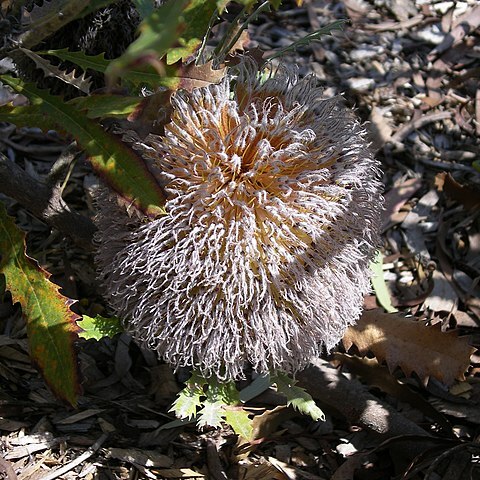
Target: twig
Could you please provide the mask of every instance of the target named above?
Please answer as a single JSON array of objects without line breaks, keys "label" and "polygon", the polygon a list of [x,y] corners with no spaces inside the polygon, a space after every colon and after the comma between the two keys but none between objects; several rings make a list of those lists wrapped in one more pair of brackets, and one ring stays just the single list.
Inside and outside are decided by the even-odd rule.
[{"label": "twig", "polygon": [[14,199],[33,214],[61,232],[69,236],[78,244],[84,248],[92,249],[92,240],[95,229],[93,222],[88,218],[71,210],[61,197],[60,189],[52,187],[35,179],[29,175],[25,171],[0,152],[0,192]]},{"label": "twig", "polygon": [[357,380],[349,379],[323,359],[313,359],[311,365],[298,375],[299,384],[321,403],[335,410],[352,423],[382,435],[384,439],[404,435],[418,435],[423,439],[416,442],[412,441],[398,447],[400,454],[411,459],[430,446],[430,440],[435,440],[430,434],[367,391],[365,387]]},{"label": "twig", "polygon": [[417,119],[412,121],[405,125],[400,128],[388,141],[394,142],[402,142],[411,132],[420,128],[430,123],[440,120],[451,118],[452,114],[449,112],[433,112],[429,114],[424,115]]},{"label": "twig", "polygon": [[43,477],[43,480],[53,480],[68,472],[85,461],[95,453],[102,445],[108,437],[108,433],[103,433],[98,439],[95,443],[82,454],[74,460],[60,468],[49,474]]}]

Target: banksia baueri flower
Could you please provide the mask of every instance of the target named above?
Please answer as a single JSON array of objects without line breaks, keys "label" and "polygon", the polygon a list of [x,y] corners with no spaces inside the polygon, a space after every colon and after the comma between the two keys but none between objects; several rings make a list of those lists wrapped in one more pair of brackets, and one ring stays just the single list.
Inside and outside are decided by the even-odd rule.
[{"label": "banksia baueri flower", "polygon": [[138,343],[152,349],[173,366],[194,366],[206,376],[214,375],[223,380],[240,379],[248,362],[257,373],[279,370],[289,373],[305,367],[312,356],[336,346],[345,331],[360,315],[363,296],[369,289],[369,262],[378,243],[378,226],[381,201],[378,165],[367,147],[364,130],[338,98],[324,99],[312,76],[299,81],[296,75],[282,68],[262,82],[260,74],[247,64],[236,75],[228,74],[220,84],[196,89],[191,93],[179,91],[172,98],[173,113],[163,136],[150,136],[139,146],[144,157],[156,163],[169,196],[165,216],[152,220],[131,218],[111,194],[99,200],[97,261],[107,300]]}]

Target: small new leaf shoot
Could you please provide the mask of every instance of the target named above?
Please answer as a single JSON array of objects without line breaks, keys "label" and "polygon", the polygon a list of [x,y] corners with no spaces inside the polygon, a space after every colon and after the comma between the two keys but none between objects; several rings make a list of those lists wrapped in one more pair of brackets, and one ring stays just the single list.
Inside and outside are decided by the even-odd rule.
[{"label": "small new leaf shoot", "polygon": [[83,314],[83,320],[77,321],[77,325],[82,329],[79,333],[79,337],[86,339],[92,339],[99,340],[105,336],[112,337],[118,333],[122,333],[123,329],[119,319],[115,317],[108,318],[98,315],[93,318]]},{"label": "small new leaf shoot", "polygon": [[193,373],[191,378],[189,379],[185,388],[180,391],[177,398],[169,411],[174,413],[179,418],[186,418],[190,420],[194,418],[197,414],[197,408],[201,408],[203,404],[202,397],[205,397],[204,387],[206,384],[206,380],[196,373]]},{"label": "small new leaf shoot", "polygon": [[285,396],[287,400],[287,406],[291,406],[303,414],[311,416],[314,421],[319,421],[317,420],[325,421],[325,417],[323,412],[316,404],[312,397],[302,388],[295,385],[296,381],[292,379],[285,374],[281,373],[277,373],[271,377],[271,382],[277,386],[277,391]]}]

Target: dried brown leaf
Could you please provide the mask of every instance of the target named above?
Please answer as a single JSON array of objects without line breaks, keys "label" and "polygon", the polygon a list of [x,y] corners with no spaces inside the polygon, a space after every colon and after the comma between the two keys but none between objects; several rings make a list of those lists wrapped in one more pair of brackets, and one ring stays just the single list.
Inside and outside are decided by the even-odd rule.
[{"label": "dried brown leaf", "polygon": [[450,173],[443,172],[436,175],[435,180],[435,184],[439,191],[444,191],[447,197],[460,203],[468,209],[474,210],[480,208],[480,189],[474,185],[471,186],[467,185],[462,185],[455,180]]},{"label": "dried brown leaf", "polygon": [[212,61],[205,64],[199,65],[189,64],[180,69],[180,79],[178,87],[186,90],[190,92],[196,88],[203,87],[220,82],[221,79],[225,76],[226,68],[214,69],[212,65]]},{"label": "dried brown leaf", "polygon": [[448,385],[453,383],[455,379],[463,380],[465,371],[470,363],[470,357],[474,350],[469,344],[468,338],[463,337],[459,338],[455,331],[441,332],[439,324],[431,326],[405,318],[402,314],[391,314],[385,313],[380,310],[364,311],[357,325],[348,329],[343,339],[344,348],[348,351],[354,344],[362,355],[371,351],[380,362],[385,361],[391,371],[398,367],[402,369],[406,375],[417,374],[420,379],[426,383],[429,377],[433,377]]}]

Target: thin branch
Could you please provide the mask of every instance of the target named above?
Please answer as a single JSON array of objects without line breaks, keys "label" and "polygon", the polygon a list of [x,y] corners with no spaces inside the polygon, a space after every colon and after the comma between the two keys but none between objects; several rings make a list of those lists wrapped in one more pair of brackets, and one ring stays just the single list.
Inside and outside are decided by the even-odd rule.
[{"label": "thin branch", "polygon": [[89,458],[97,451],[99,450],[102,445],[108,437],[108,433],[103,433],[97,440],[93,445],[82,454],[75,459],[69,463],[47,475],[43,477],[43,480],[53,480],[63,475],[84,462]]},{"label": "thin branch", "polygon": [[415,435],[420,436],[422,440],[406,442],[398,446],[398,452],[403,456],[411,459],[431,446],[430,440],[435,440],[429,433],[402,415],[393,408],[368,392],[365,386],[355,379],[349,379],[326,361],[319,359],[312,359],[312,364],[298,375],[299,385],[306,389],[319,403],[327,406],[339,413],[349,421],[370,431],[381,434],[383,438],[388,438],[406,435]]},{"label": "thin branch", "polygon": [[25,171],[0,152],[0,192],[14,199],[34,215],[73,239],[78,244],[84,248],[92,249],[92,240],[95,229],[93,222],[88,218],[71,210],[61,197],[61,188],[57,186],[50,186],[35,179],[29,175]]}]

